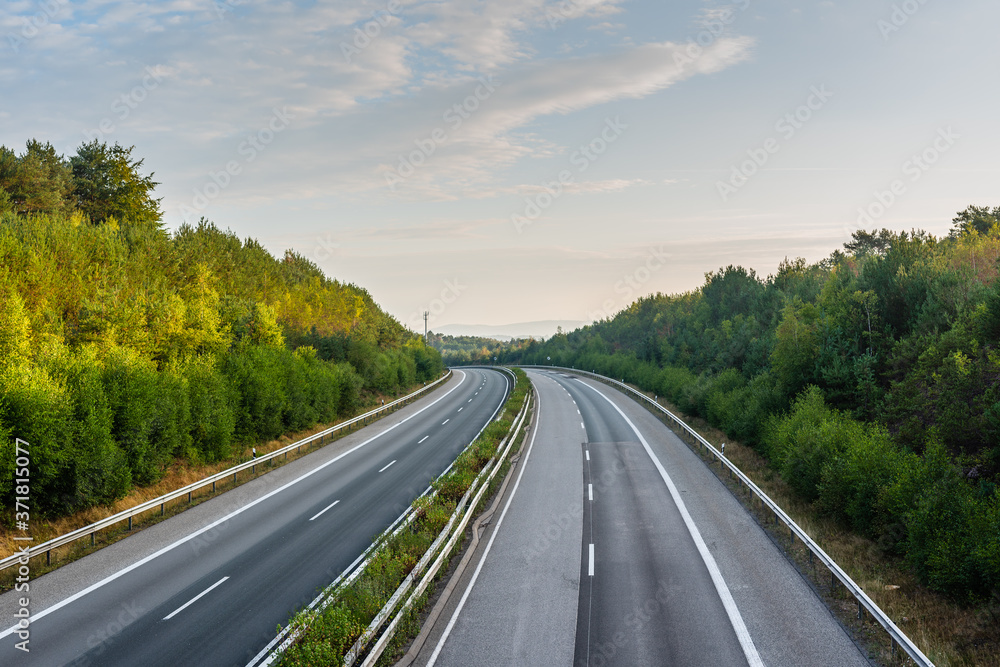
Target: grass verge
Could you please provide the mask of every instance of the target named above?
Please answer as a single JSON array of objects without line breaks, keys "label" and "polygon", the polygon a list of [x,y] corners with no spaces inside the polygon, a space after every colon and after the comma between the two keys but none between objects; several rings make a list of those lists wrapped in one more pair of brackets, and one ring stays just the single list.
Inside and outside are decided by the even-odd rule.
[{"label": "grass verge", "polygon": [[[418,498],[413,505],[417,518],[399,533],[388,539],[353,583],[337,592],[336,596],[322,612],[302,612],[293,617],[291,624],[304,628],[300,638],[282,654],[279,664],[283,667],[297,667],[344,664],[344,657],[444,528],[459,502],[477,476],[498,452],[498,447],[510,431],[531,390],[531,385],[523,371],[516,369],[517,385],[507,402],[500,418],[488,426],[482,433],[457,459],[451,471],[433,484],[436,494]],[[405,613],[404,619],[377,665],[391,665],[398,659],[408,643],[420,631],[420,614],[433,590],[429,589]],[[511,465],[508,457],[473,513],[478,512],[496,490]],[[460,551],[463,542],[459,539],[448,559]],[[438,579],[449,570],[447,561],[438,573]]]}]

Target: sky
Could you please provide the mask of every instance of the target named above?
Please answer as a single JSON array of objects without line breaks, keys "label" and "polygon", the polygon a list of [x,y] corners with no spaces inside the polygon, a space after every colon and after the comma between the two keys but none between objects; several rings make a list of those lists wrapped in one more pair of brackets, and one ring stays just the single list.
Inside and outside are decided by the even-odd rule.
[{"label": "sky", "polygon": [[386,0],[358,1],[169,0],[140,3],[105,0],[5,0],[0,6],[0,143],[20,151],[28,139],[49,141],[67,157],[91,139],[132,146],[156,181],[168,230],[206,217],[221,228],[259,239],[276,257],[293,248],[333,277],[366,288],[380,305],[413,330],[423,331],[422,311],[430,311],[430,328],[458,323],[492,325],[543,320],[591,321],[611,316],[642,295],[696,290],[706,273],[733,264],[770,276],[784,258],[824,259],[860,228],[920,229],[945,235],[955,214],[971,204],[998,206],[1000,81],[1000,4],[993,0],[737,0],[733,5],[705,0]]}]

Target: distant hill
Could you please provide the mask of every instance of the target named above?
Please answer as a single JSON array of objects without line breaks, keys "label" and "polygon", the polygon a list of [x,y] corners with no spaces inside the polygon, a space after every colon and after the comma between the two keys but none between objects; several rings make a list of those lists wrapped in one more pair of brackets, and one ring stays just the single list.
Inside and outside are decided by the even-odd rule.
[{"label": "distant hill", "polygon": [[588,322],[571,320],[545,320],[540,321],[500,325],[480,325],[454,324],[433,328],[434,333],[452,336],[471,336],[506,341],[517,338],[526,338],[547,339],[556,333],[559,326],[565,333],[589,324]]}]

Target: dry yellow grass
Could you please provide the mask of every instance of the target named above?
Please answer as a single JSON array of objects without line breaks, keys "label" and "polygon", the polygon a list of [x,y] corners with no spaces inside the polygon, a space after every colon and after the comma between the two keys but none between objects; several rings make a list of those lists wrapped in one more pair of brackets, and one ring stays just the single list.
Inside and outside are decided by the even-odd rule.
[{"label": "dry yellow grass", "polygon": [[[661,399],[661,404],[682,418],[708,441],[717,444],[726,441],[726,456],[792,517],[794,521],[810,535],[922,651],[940,667],[1000,665],[1000,611],[995,604],[976,608],[961,606],[921,585],[914,575],[900,559],[887,554],[872,541],[861,537],[826,517],[819,515],[810,504],[802,501],[756,451],[732,439],[702,420],[688,417]],[[817,566],[817,576],[813,578],[816,589],[862,639],[867,639],[868,648],[881,664],[892,664],[888,640],[875,622],[859,623],[856,618],[857,608],[853,599],[847,600],[843,591],[829,595],[829,576],[822,566]],[[786,530],[771,534],[808,575],[807,555],[801,543],[791,544]],[[762,521],[763,526],[770,528],[770,521]],[[719,477],[728,483],[727,475]],[[719,466],[712,467],[719,475]],[[745,495],[736,493],[743,500]]]}]

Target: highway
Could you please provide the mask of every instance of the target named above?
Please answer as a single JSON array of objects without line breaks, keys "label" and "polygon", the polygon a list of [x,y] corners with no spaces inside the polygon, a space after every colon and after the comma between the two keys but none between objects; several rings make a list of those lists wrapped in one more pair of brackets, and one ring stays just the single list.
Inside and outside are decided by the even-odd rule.
[{"label": "highway", "polygon": [[442,388],[391,415],[328,446],[117,543],[30,582],[30,654],[16,649],[12,625],[21,593],[9,592],[0,597],[5,632],[0,633],[0,665],[181,665],[244,666],[252,662],[296,610],[306,606],[371,544],[372,539],[390,525],[496,414],[508,391],[509,380],[502,373],[480,369],[459,370]]},{"label": "highway", "polygon": [[812,665],[861,666],[870,664],[832,615],[751,517],[686,445],[642,407],[611,387],[556,372],[529,371],[538,399],[535,427],[500,509],[488,524],[470,566],[464,570],[415,660],[403,664],[450,666],[537,665],[597,667],[608,665]]}]

